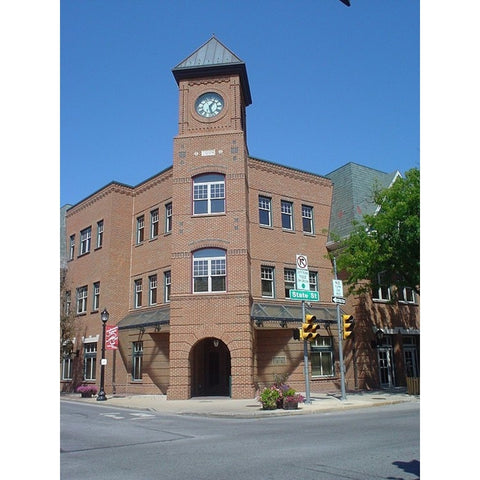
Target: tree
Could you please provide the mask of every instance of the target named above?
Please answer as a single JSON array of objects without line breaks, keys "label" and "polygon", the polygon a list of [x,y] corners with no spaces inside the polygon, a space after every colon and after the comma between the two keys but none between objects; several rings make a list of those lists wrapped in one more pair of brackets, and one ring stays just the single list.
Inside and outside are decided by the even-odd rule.
[{"label": "tree", "polygon": [[409,287],[419,294],[420,290],[420,173],[418,169],[411,169],[405,173],[405,178],[400,177],[388,188],[376,189],[373,199],[378,208],[375,214],[363,216],[362,221],[354,223],[352,233],[346,238],[339,241],[339,248],[335,253],[338,270],[346,272],[347,278],[345,282],[349,287],[349,293],[362,293],[376,285],[380,274],[382,274],[382,283],[404,287]]}]

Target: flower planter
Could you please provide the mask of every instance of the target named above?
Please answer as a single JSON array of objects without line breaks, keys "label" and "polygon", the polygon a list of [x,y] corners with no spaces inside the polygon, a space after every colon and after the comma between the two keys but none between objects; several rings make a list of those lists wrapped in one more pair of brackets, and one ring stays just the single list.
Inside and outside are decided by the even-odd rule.
[{"label": "flower planter", "polygon": [[81,397],[84,398],[91,398],[93,394],[90,392],[81,392]]},{"label": "flower planter", "polygon": [[283,409],[288,410],[293,410],[298,409],[298,402],[290,401],[285,401],[283,405]]},{"label": "flower planter", "polygon": [[277,409],[277,405],[275,404],[276,405],[268,404],[262,404],[262,409],[265,410],[273,410]]}]

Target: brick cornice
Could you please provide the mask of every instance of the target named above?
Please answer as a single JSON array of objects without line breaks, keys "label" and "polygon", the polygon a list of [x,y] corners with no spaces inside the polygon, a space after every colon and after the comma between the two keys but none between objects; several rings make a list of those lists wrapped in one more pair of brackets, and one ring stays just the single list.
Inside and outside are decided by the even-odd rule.
[{"label": "brick cornice", "polygon": [[254,169],[287,177],[319,185],[331,187],[332,183],[330,179],[320,176],[317,174],[306,172],[293,168],[250,157],[248,159],[248,167]]}]

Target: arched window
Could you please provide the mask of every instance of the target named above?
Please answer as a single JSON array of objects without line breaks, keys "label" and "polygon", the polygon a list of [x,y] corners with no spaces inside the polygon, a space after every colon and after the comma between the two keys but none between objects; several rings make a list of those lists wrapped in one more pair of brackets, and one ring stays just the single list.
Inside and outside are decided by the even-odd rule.
[{"label": "arched window", "polygon": [[210,292],[222,292],[226,291],[226,255],[224,250],[215,248],[206,248],[194,252],[193,257],[193,293]]},{"label": "arched window", "polygon": [[209,174],[205,174],[195,177],[193,183],[193,213],[197,215],[204,214],[216,214],[225,212],[225,177],[221,174],[211,173]]}]

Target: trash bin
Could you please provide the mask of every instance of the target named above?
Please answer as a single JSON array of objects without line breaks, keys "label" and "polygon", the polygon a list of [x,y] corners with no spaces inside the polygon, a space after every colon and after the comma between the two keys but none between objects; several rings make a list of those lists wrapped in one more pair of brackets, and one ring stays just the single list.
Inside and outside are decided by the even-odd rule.
[{"label": "trash bin", "polygon": [[407,393],[411,395],[419,395],[420,393],[420,377],[406,377],[407,385]]}]

